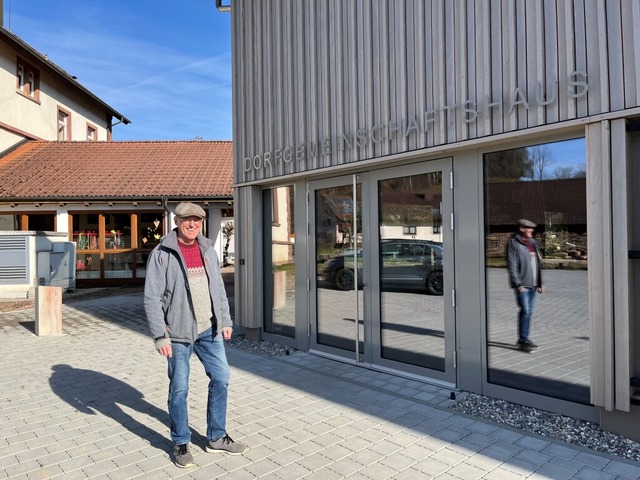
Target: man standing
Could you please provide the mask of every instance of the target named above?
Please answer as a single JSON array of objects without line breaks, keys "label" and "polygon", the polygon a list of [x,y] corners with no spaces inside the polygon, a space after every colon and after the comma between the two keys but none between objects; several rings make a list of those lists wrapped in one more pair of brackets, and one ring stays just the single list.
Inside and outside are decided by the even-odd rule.
[{"label": "man standing", "polygon": [[534,349],[538,347],[529,337],[531,315],[532,315],[537,293],[542,293],[541,256],[536,242],[533,236],[536,225],[528,220],[522,219],[518,221],[519,232],[509,239],[507,247],[507,255],[510,285],[514,290],[517,304],[519,308],[518,317],[518,337],[517,346],[519,350],[529,353]]},{"label": "man standing", "polygon": [[187,397],[189,388],[190,358],[192,353],[196,354],[209,378],[207,412],[206,451],[240,454],[247,450],[245,446],[231,439],[225,430],[228,386],[230,375],[223,339],[230,340],[232,332],[232,322],[217,255],[210,240],[200,234],[206,212],[199,206],[192,203],[180,203],[175,210],[177,228],[170,232],[150,254],[147,264],[144,295],[144,306],[147,319],[158,353],[167,358],[169,383],[168,405],[171,437],[174,443],[174,460],[176,465],[183,468],[195,465],[189,446],[191,435],[188,419]]}]

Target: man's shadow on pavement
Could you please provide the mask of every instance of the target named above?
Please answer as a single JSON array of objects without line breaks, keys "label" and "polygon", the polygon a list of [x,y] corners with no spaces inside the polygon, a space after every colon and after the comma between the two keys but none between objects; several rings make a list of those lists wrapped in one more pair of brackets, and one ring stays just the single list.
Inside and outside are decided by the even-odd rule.
[{"label": "man's shadow on pavement", "polygon": [[53,373],[49,379],[52,390],[62,399],[80,412],[90,415],[102,414],[118,422],[129,431],[148,441],[150,445],[166,452],[171,450],[172,444],[170,440],[129,415],[122,409],[121,405],[153,418],[168,426],[169,422],[168,414],[145,400],[141,392],[122,381],[99,372],[75,368],[68,365],[59,364],[52,367]]}]

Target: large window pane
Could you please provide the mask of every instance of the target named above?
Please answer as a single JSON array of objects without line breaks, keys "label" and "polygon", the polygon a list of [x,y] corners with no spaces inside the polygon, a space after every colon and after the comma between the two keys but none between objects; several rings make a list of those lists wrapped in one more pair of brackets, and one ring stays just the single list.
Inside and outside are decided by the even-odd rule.
[{"label": "large window pane", "polygon": [[0,215],[0,231],[5,231],[20,230],[19,217],[18,215],[8,215]]},{"label": "large window pane", "polygon": [[135,273],[136,278],[146,278],[146,265],[151,251],[139,251],[135,253],[136,264],[136,268]]},{"label": "large window pane", "polygon": [[82,213],[73,215],[73,239],[76,243],[76,248],[78,251],[83,250],[99,250],[99,225],[98,214],[90,213],[91,214]]},{"label": "large window pane", "polygon": [[[485,240],[488,382],[566,400],[588,404],[590,384],[587,261],[587,243],[585,149],[584,139],[565,141],[485,154]],[[526,219],[538,225],[532,234],[539,248],[542,267],[543,291],[532,296],[534,303],[530,324],[530,338],[539,347],[525,348],[517,346],[519,321],[515,290],[511,288],[508,275],[506,249],[508,241],[516,233],[522,233],[517,225],[518,219]]]},{"label": "large window pane", "polygon": [[45,214],[37,214],[29,213],[28,216],[28,230],[35,231],[55,231],[55,213]]},{"label": "large window pane", "polygon": [[264,229],[266,240],[265,256],[271,267],[266,270],[269,278],[265,278],[265,332],[291,337],[295,337],[295,276],[294,197],[294,186],[286,186],[264,191],[265,222]]},{"label": "large window pane", "polygon": [[363,242],[362,217],[362,187],[359,182],[356,187],[354,204],[354,185],[346,185],[324,188],[315,190],[315,257],[317,272],[316,295],[316,343],[352,352],[356,352],[356,336],[358,344],[358,354],[364,354],[364,324],[362,318],[363,306],[363,261],[362,250]]},{"label": "large window pane", "polygon": [[132,265],[132,253],[116,253],[114,254],[104,254],[104,278],[133,278]]},{"label": "large window pane", "polygon": [[99,215],[94,213],[82,213],[80,214],[73,214],[73,227],[72,238],[76,245],[76,277],[78,280],[87,279],[99,279],[101,275],[99,247]]},{"label": "large window pane", "polygon": [[0,215],[0,231],[24,230],[22,231],[56,231],[55,217],[56,217],[55,213],[43,213],[23,212],[25,213]]},{"label": "large window pane", "polygon": [[138,227],[137,225],[138,239],[137,246],[141,249],[150,250],[157,245],[164,234],[164,218],[163,211],[157,211],[159,212],[143,213],[138,214]]},{"label": "large window pane", "polygon": [[78,253],[76,257],[76,279],[100,279],[100,254],[90,254]]},{"label": "large window pane", "polygon": [[142,212],[137,214],[137,251],[134,256],[135,260],[135,278],[144,278],[146,275],[146,264],[151,250],[157,245],[164,234],[164,212],[161,210],[153,212]]},{"label": "large window pane", "polygon": [[105,238],[105,248],[110,249],[116,249],[131,248],[131,215],[127,213],[125,214],[109,214],[105,215],[105,230],[104,234]]},{"label": "large window pane", "polygon": [[381,357],[441,371],[445,371],[445,355],[443,273],[442,192],[442,171],[384,180],[379,182],[379,257],[381,296]]},{"label": "large window pane", "polygon": [[[144,212],[134,215],[130,212],[104,214],[100,213],[72,213],[73,228],[72,237],[77,246],[76,266],[78,279],[117,279],[144,278],[145,274],[146,260],[151,249],[157,244],[163,233],[163,212],[159,210],[154,212]],[[137,218],[136,230],[136,238],[132,238],[132,216]],[[137,253],[136,244],[142,252]]]}]

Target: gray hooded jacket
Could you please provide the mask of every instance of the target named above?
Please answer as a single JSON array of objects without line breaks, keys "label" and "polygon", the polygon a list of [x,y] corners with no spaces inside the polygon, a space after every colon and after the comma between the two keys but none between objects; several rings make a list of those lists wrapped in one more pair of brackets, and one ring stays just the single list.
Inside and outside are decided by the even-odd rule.
[{"label": "gray hooded jacket", "polygon": [[[157,348],[172,341],[187,343],[193,343],[198,335],[198,327],[188,280],[186,264],[178,245],[177,230],[173,229],[150,254],[147,262],[144,295],[144,306],[147,320]],[[212,241],[202,235],[198,235],[197,239],[203,259],[204,266],[209,282],[209,291],[218,332],[224,327],[232,327],[228,301],[220,269],[218,257],[213,247]]]}]

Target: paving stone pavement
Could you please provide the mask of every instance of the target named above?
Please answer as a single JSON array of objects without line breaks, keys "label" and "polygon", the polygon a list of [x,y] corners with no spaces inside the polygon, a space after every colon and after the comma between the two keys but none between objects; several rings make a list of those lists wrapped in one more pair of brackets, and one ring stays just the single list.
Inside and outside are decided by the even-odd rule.
[{"label": "paving stone pavement", "polygon": [[346,478],[357,480],[400,479],[581,479],[640,479],[640,464],[500,426],[448,410],[451,390],[378,372],[299,352],[279,357],[262,357],[228,346],[227,351],[232,370],[227,425],[230,436],[250,447],[243,456],[204,453],[207,380],[195,357],[192,372],[189,411],[196,467],[180,470],[171,462],[168,430],[166,361],[153,350],[143,315],[141,294],[133,294],[74,302],[63,306],[63,336],[35,337],[34,310],[0,313],[0,479],[173,479],[292,479],[327,480]]}]

